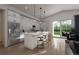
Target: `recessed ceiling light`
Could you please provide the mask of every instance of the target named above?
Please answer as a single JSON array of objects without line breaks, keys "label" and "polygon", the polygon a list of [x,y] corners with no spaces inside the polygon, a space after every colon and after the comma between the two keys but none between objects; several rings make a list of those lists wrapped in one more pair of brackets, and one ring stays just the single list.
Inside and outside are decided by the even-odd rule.
[{"label": "recessed ceiling light", "polygon": [[28,8],[26,5],[25,7],[26,11]]}]

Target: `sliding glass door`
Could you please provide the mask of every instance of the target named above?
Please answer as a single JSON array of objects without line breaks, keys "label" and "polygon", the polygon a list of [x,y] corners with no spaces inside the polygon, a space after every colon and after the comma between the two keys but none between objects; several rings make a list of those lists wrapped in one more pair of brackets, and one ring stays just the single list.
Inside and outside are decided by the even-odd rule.
[{"label": "sliding glass door", "polygon": [[70,20],[64,20],[66,21],[61,21],[61,32],[70,32],[71,30],[72,25],[72,21]]},{"label": "sliding glass door", "polygon": [[61,26],[60,25],[60,21],[54,21],[53,24],[53,30],[52,28],[53,32],[53,36],[58,37],[60,37],[60,30]]},{"label": "sliding glass door", "polygon": [[72,20],[66,20],[62,21],[55,21],[54,20],[52,29],[53,33],[53,36],[56,37],[61,37],[62,36],[62,32],[70,32],[71,30],[72,24]]}]

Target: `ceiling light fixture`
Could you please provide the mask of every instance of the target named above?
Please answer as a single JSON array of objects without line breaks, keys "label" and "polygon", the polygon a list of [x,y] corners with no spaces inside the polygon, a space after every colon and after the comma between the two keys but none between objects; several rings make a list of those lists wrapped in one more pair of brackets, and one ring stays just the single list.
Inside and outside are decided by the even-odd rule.
[{"label": "ceiling light fixture", "polygon": [[42,26],[42,16],[41,18],[42,14],[42,7],[40,7],[40,23],[39,21],[40,25],[40,31],[43,31]]},{"label": "ceiling light fixture", "polygon": [[41,17],[42,13],[41,13],[42,11],[42,7],[40,7],[40,20],[41,22]]},{"label": "ceiling light fixture", "polygon": [[42,18],[45,18],[45,15],[46,11],[44,9],[44,17]]}]

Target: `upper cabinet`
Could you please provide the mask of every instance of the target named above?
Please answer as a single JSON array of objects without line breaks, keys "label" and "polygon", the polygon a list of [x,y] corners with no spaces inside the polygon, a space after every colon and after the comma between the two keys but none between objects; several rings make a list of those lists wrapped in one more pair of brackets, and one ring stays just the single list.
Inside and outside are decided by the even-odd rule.
[{"label": "upper cabinet", "polygon": [[10,22],[17,21],[15,22],[20,23],[21,17],[21,15],[20,14],[10,10],[8,10],[8,21],[12,21]]},{"label": "upper cabinet", "polygon": [[23,29],[25,29],[27,31],[31,30],[33,25],[37,26],[36,27],[36,30],[39,30],[40,26],[38,21],[32,19],[22,15],[18,13],[11,10],[8,10],[8,21],[11,22],[15,22],[20,24],[20,28]]},{"label": "upper cabinet", "polygon": [[14,16],[14,12],[10,10],[8,10],[8,16]]},{"label": "upper cabinet", "polygon": [[16,17],[20,17],[20,14],[16,12],[9,10],[8,11],[8,15],[11,16]]}]

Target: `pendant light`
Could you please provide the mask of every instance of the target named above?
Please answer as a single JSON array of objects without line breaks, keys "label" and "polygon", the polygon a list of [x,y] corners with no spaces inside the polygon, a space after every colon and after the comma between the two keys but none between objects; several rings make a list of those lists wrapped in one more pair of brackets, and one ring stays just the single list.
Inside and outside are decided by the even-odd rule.
[{"label": "pendant light", "polygon": [[35,15],[35,3],[34,5],[34,17]]},{"label": "pendant light", "polygon": [[44,9],[44,15],[43,19],[45,16],[46,11]]},{"label": "pendant light", "polygon": [[40,23],[41,21],[41,17],[42,7],[40,7]]},{"label": "pendant light", "polygon": [[42,25],[41,24],[42,24],[41,15],[42,15],[41,11],[42,13],[42,7],[40,7],[40,30],[42,31],[42,27],[41,29]]}]

